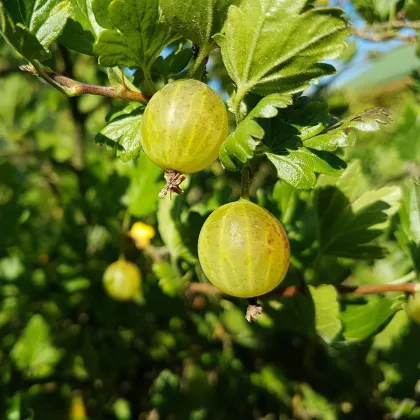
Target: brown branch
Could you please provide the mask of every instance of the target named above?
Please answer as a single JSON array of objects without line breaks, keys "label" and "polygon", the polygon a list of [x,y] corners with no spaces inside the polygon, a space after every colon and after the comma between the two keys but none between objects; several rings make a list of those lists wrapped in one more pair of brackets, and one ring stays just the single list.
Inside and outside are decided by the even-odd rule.
[{"label": "brown branch", "polygon": [[414,21],[394,20],[396,21],[392,21],[380,23],[376,23],[369,26],[367,28],[373,31],[384,31],[394,29],[407,29],[420,30],[420,20]]},{"label": "brown branch", "polygon": [[[420,292],[420,282],[412,282],[414,283],[394,284],[373,285],[347,286],[341,285],[336,287],[338,294],[348,294],[359,295],[374,294],[390,292],[404,292],[413,294]],[[220,290],[208,283],[190,283],[187,288],[188,291],[192,293],[213,294],[217,294],[221,295],[223,294]],[[290,297],[299,292],[299,288],[296,286],[287,286],[289,287],[276,289],[264,295],[259,297],[260,298],[271,296],[285,296]]]},{"label": "brown branch", "polygon": [[404,42],[415,43],[417,39],[416,35],[403,35],[395,31],[402,29],[420,30],[420,21],[412,21],[412,22],[401,20],[394,21],[374,24],[360,29],[355,29],[355,35],[363,39],[374,42],[383,41],[394,39],[400,40]]},{"label": "brown branch", "polygon": [[355,33],[358,37],[369,41],[376,42],[385,41],[393,39],[397,39],[409,43],[416,43],[417,38],[413,35],[402,35],[398,33],[388,33],[390,32],[382,33],[373,33],[369,31],[361,30],[356,30]]},{"label": "brown branch", "polygon": [[119,90],[112,87],[107,87],[83,83],[60,74],[46,67],[42,67],[42,69],[38,63],[37,68],[31,65],[20,66],[20,70],[25,71],[42,78],[55,87],[66,94],[71,97],[86,94],[96,95],[113,98],[117,98],[144,103],[148,102],[152,95],[123,88]]}]

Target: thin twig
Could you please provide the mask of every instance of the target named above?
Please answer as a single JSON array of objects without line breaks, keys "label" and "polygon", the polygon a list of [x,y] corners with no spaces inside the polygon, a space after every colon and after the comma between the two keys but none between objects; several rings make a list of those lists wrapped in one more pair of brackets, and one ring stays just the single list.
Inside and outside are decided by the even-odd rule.
[{"label": "thin twig", "polygon": [[412,21],[412,22],[401,20],[393,21],[373,24],[364,28],[356,29],[355,35],[366,40],[375,42],[396,39],[406,42],[415,43],[417,38],[416,35],[404,35],[396,31],[404,29],[420,30],[420,21]]},{"label": "thin twig", "polygon": [[[362,295],[371,294],[376,294],[390,292],[404,292],[413,294],[420,292],[420,282],[412,282],[414,283],[396,284],[368,285],[354,286],[346,286],[342,285],[336,287],[338,294],[344,294]],[[208,283],[189,283],[187,290],[192,293],[215,294],[223,295],[223,294],[220,290]],[[261,298],[272,296],[285,296],[290,297],[299,292],[299,288],[296,286],[289,286],[285,288],[278,288],[260,297]]]},{"label": "thin twig", "polygon": [[127,89],[122,89],[118,90],[112,87],[107,87],[83,83],[60,74],[48,68],[44,67],[42,73],[32,65],[20,66],[20,70],[25,71],[42,78],[55,87],[70,96],[79,96],[85,94],[89,94],[113,98],[117,98],[144,103],[148,102],[152,95]]},{"label": "thin twig", "polygon": [[392,21],[372,24],[367,27],[369,30],[376,31],[383,31],[393,29],[407,29],[420,30],[420,20],[413,21],[395,20],[396,21]]},{"label": "thin twig", "polygon": [[374,33],[369,31],[361,30],[356,30],[355,33],[358,37],[369,41],[376,42],[385,41],[393,39],[397,39],[409,43],[416,43],[417,39],[415,35],[404,35],[397,33],[388,32],[382,33]]}]

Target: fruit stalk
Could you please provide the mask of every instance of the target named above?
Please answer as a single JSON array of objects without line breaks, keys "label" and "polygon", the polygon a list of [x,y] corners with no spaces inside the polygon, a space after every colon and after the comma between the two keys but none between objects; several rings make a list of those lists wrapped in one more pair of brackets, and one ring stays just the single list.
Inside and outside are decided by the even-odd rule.
[{"label": "fruit stalk", "polygon": [[247,165],[242,169],[241,176],[241,198],[249,200],[250,196],[249,195],[250,173],[250,169],[248,165]]}]

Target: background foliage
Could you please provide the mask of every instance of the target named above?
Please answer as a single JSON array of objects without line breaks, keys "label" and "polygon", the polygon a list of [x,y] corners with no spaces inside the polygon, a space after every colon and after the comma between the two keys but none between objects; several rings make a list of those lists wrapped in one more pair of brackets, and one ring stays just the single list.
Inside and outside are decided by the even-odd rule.
[{"label": "background foliage", "polygon": [[[7,41],[0,44],[0,419],[103,419],[416,419],[420,418],[420,326],[410,320],[405,310],[406,296],[400,292],[361,296],[340,293],[344,286],[400,284],[417,280],[420,267],[420,174],[420,77],[402,60],[402,74],[390,81],[378,56],[407,43],[416,45],[420,3],[416,0],[397,1],[375,0],[331,1],[327,10],[328,1],[278,0],[159,1],[155,0],[4,0],[0,2],[0,30]],[[204,220],[216,207],[240,197],[240,170],[248,164],[252,170],[251,199],[270,210],[284,225],[291,241],[292,263],[284,285],[296,285],[299,291],[291,297],[281,295],[264,298],[264,315],[252,325],[243,318],[247,302],[213,293],[197,260],[197,238]],[[184,195],[159,201],[157,195],[163,185],[163,174],[140,150],[140,129],[144,103],[123,99],[121,67],[128,92],[151,94],[174,78],[199,77],[221,92],[231,111],[231,133],[220,150],[220,162],[186,180]],[[102,284],[103,271],[122,253],[143,272],[143,291],[133,302],[121,303],[106,294]],[[317,78],[334,74],[354,73],[354,68],[377,59],[375,81],[383,75],[384,83],[357,91],[357,79]],[[139,250],[127,233],[135,220],[155,226],[157,233],[151,244]],[[116,97],[80,95],[81,84],[64,82],[57,74],[97,86],[110,86]],[[42,79],[20,72],[18,66],[29,63]],[[357,30],[350,39],[348,16]]]}]

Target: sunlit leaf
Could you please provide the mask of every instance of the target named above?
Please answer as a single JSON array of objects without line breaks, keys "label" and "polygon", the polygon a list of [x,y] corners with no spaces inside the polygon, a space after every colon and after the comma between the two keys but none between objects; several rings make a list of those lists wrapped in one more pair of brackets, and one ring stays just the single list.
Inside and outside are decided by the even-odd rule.
[{"label": "sunlit leaf", "polygon": [[237,87],[238,101],[240,101],[247,92],[252,91],[265,95],[273,92],[286,93],[298,92],[308,87],[312,80],[335,72],[334,67],[319,61],[338,57],[345,48],[344,39],[350,34],[341,9],[331,8],[314,9],[307,6],[307,0],[244,0],[240,6],[230,6],[223,32],[214,37],[221,47],[223,59],[228,72]]}]

